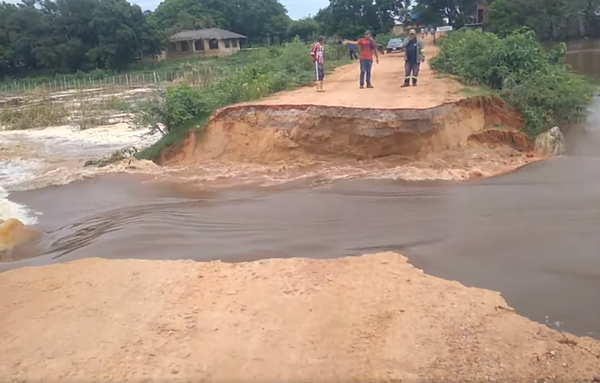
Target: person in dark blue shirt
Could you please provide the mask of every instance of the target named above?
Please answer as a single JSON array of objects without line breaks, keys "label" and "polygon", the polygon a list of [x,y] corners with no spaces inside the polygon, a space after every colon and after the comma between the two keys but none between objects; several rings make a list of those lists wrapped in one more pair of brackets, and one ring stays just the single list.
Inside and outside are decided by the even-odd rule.
[{"label": "person in dark blue shirt", "polygon": [[410,29],[409,36],[403,43],[405,58],[405,79],[402,87],[406,87],[410,86],[410,82],[412,78],[412,85],[416,87],[421,62],[425,60],[422,41],[417,38],[415,29]]}]

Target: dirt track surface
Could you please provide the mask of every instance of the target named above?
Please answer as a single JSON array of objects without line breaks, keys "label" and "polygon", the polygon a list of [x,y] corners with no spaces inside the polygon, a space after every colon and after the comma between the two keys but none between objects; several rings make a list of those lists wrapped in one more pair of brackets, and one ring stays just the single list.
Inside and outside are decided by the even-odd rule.
[{"label": "dirt track surface", "polygon": [[[535,381],[585,381],[600,373],[599,342],[561,334],[514,314],[498,293],[472,288],[426,275],[409,265],[404,257],[390,252],[360,257],[329,260],[287,259],[231,264],[217,262],[112,260],[90,259],[54,266],[14,270],[0,275],[0,355],[0,376],[5,381],[33,382],[130,381],[263,381],[412,381],[432,379],[439,381]],[[573,345],[563,344],[570,338]]]},{"label": "dirt track surface", "polygon": [[[324,83],[325,93],[317,93],[314,87],[307,87],[287,92],[280,93],[251,104],[274,104],[285,105],[312,104],[330,106],[376,108],[381,109],[392,108],[420,109],[433,107],[444,103],[453,102],[465,98],[461,91],[465,87],[455,81],[447,78],[436,78],[430,68],[428,60],[422,64],[419,76],[419,82],[417,87],[400,88],[404,80],[404,55],[400,53],[381,55],[379,65],[373,64],[372,75],[372,81],[374,89],[359,89],[359,75],[360,71],[358,61],[355,60],[353,64],[338,68],[333,73],[326,76]],[[437,49],[430,40],[426,40],[425,50],[426,58],[431,58],[435,53]]]}]

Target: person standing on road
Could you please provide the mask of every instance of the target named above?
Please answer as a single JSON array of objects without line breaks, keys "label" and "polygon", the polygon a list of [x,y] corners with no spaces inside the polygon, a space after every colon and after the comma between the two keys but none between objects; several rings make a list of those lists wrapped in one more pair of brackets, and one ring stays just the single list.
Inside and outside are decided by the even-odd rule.
[{"label": "person standing on road", "polygon": [[358,59],[358,57],[356,53],[355,46],[354,44],[348,44],[348,48],[350,57],[351,60]]},{"label": "person standing on road", "polygon": [[317,84],[317,92],[323,92],[324,68],[324,52],[323,48],[324,38],[323,36],[319,36],[317,40],[313,45],[311,50],[311,54],[315,68],[315,72]]},{"label": "person standing on road", "polygon": [[406,87],[410,86],[410,81],[412,78],[412,86],[417,86],[417,81],[421,62],[425,61],[425,58],[423,50],[423,42],[417,38],[415,29],[411,29],[409,32],[409,38],[404,41],[403,45],[405,56],[405,79],[402,87]]},{"label": "person standing on road", "polygon": [[366,88],[373,88],[371,81],[371,73],[373,62],[373,56],[375,56],[376,63],[379,64],[379,59],[377,45],[376,41],[371,36],[370,31],[366,31],[363,38],[362,38],[357,41],[353,41],[345,40],[344,43],[358,45],[360,49],[360,53],[359,57],[360,63],[360,76],[359,83],[360,89],[363,89],[365,85],[365,76],[366,78]]}]

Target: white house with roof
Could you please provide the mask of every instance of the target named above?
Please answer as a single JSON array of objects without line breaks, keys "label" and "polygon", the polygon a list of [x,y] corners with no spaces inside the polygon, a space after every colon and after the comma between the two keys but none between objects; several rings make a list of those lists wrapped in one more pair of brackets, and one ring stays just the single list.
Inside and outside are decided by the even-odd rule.
[{"label": "white house with roof", "polygon": [[169,45],[165,55],[167,59],[187,57],[190,56],[213,56],[222,57],[231,55],[236,53],[240,50],[241,44],[247,37],[230,31],[217,28],[208,28],[197,30],[188,30],[180,32],[170,37],[169,41]]}]

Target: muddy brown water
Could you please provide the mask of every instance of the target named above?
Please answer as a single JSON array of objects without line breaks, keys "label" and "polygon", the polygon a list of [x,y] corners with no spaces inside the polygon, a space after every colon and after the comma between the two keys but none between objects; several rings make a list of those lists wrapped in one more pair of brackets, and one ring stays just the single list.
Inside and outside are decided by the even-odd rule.
[{"label": "muddy brown water", "polygon": [[[527,166],[511,174],[468,184],[417,183],[389,180],[356,180],[327,183],[307,180],[269,188],[236,188],[214,191],[202,191],[180,185],[149,183],[144,176],[116,175],[100,177],[68,185],[12,194],[11,198],[44,213],[38,226],[48,233],[36,251],[44,254],[34,258],[0,265],[0,271],[28,265],[41,265],[90,257],[243,261],[274,257],[303,257],[326,258],[391,250],[407,255],[412,264],[430,274],[476,286],[499,291],[519,313],[549,326],[600,339],[600,111],[600,100],[596,100],[587,123],[569,134],[570,155]],[[568,57],[575,70],[600,77],[600,42],[593,47],[582,48]]]}]

